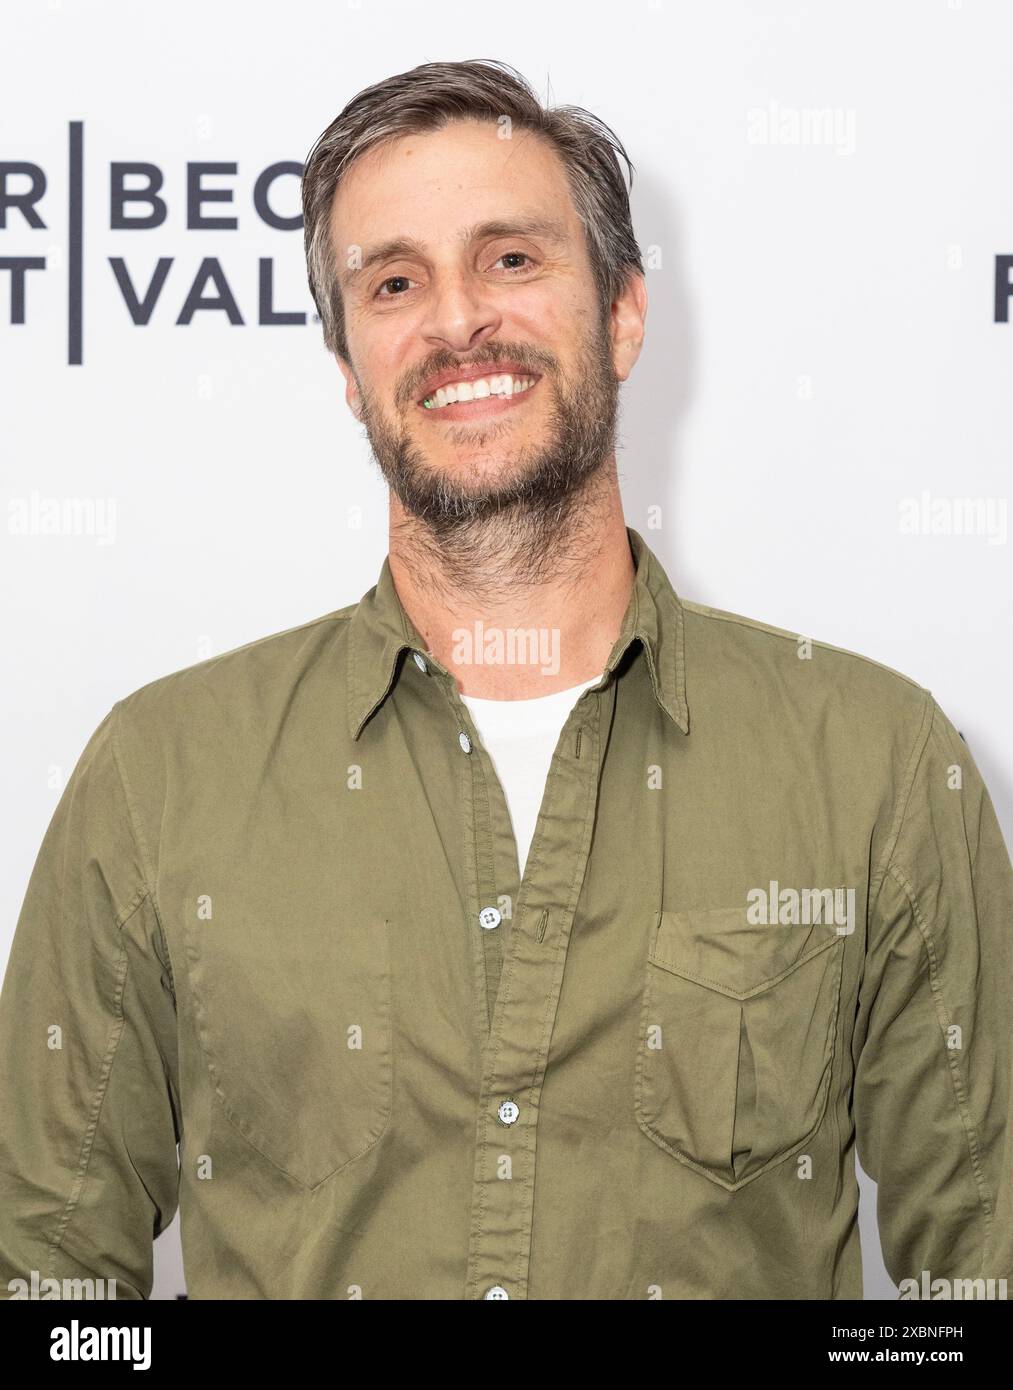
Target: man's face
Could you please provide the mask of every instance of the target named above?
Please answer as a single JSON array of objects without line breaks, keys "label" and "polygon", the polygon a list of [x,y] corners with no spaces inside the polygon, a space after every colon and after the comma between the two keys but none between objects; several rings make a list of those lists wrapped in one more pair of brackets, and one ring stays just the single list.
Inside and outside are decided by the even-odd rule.
[{"label": "man's face", "polygon": [[[616,348],[611,321],[602,322],[583,230],[573,208],[563,166],[550,145],[525,131],[500,140],[496,123],[457,122],[438,132],[400,139],[359,159],[338,188],[330,222],[342,287],[350,362],[340,360],[349,405],[363,421],[379,467],[404,507],[442,533],[495,513],[547,514],[613,457],[619,382],[632,366],[628,346]],[[474,376],[481,375],[456,403],[446,395],[446,377]]]}]

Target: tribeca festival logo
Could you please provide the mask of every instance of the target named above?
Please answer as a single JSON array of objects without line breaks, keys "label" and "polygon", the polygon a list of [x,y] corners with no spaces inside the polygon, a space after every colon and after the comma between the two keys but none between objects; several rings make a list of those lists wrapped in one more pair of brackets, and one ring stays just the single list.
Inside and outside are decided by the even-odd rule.
[{"label": "tribeca festival logo", "polygon": [[[259,256],[254,264],[249,247],[258,223],[272,232],[300,232],[303,222],[298,188],[304,165],[296,160],[269,163],[249,183],[238,177],[238,161],[191,161],[168,171],[151,162],[110,160],[102,196],[85,199],[85,121],[70,121],[67,160],[57,173],[28,160],[0,159],[0,300],[6,280],[7,322],[12,327],[28,325],[48,307],[38,289],[40,277],[56,276],[60,282],[60,304],[65,305],[68,366],[84,363],[86,285],[90,297],[113,295],[120,303],[124,321],[143,328],[172,312],[176,326],[190,326],[199,314],[233,325],[302,325],[316,321],[315,313],[276,307],[273,256]],[[123,233],[128,233],[131,254],[102,256],[96,249],[108,235],[110,246],[124,247]],[[213,134],[210,117],[196,119],[193,139],[208,142]],[[217,233],[214,255],[205,255],[208,231]],[[292,202],[294,192],[296,211],[279,210]],[[205,233],[192,243],[186,233]],[[96,186],[90,168],[87,188]],[[285,265],[296,265],[286,253]]]},{"label": "tribeca festival logo", "polygon": [[781,888],[777,880],[771,880],[767,888],[753,888],[747,891],[747,922],[754,925],[822,925],[835,926],[838,935],[849,935],[855,930],[855,889],[842,887],[831,888]]}]

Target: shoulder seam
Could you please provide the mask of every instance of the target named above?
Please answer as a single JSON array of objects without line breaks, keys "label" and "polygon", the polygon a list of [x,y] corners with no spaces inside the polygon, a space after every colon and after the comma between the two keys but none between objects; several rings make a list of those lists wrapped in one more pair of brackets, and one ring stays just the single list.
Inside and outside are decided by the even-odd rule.
[{"label": "shoulder seam", "polygon": [[919,730],[907,764],[887,839],[879,864],[870,881],[869,888],[869,913],[874,910],[883,879],[891,867],[894,853],[907,813],[916,776],[926,749],[935,719],[936,703],[930,691],[926,691]]},{"label": "shoulder seam", "polygon": [[[114,703],[110,731],[110,744],[114,763],[127,811],[127,815],[131,836],[135,843],[141,864],[143,895],[150,897],[154,906],[154,877],[151,872],[153,863],[148,852],[130,784],[126,775],[119,735],[123,701]],[[140,899],[135,897],[134,907]]]},{"label": "shoulder seam", "polygon": [[165,958],[173,999],[176,1000],[176,981],[169,946],[157,897],[156,887],[158,879],[157,868],[148,850],[131,785],[127,776],[119,736],[119,726],[122,719],[122,701],[117,701],[113,708],[113,719],[111,727],[111,743],[114,761],[124,797],[132,836],[136,844],[143,872],[142,893],[139,889],[134,899],[117,924],[120,929],[146,897],[150,902]]},{"label": "shoulder seam", "polygon": [[847,656],[895,676],[918,690],[925,690],[919,682],[902,672],[862,653],[796,632],[741,615],[703,605],[680,597],[679,603],[686,609],[699,616],[741,626],[795,643],[802,638],[823,649]]},{"label": "shoulder seam", "polygon": [[131,691],[121,702],[129,700],[157,685],[167,683],[230,657],[293,634],[311,629],[323,623],[347,623],[358,604],[354,603],[344,608],[300,624],[268,634],[214,655],[156,677]]}]

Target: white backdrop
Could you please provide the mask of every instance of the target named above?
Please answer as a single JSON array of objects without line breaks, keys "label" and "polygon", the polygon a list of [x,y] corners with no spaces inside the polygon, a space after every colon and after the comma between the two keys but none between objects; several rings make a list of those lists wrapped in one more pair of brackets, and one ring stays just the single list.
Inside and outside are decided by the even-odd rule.
[{"label": "white backdrop", "polygon": [[[386,549],[386,495],[313,318],[299,228],[269,226],[253,205],[258,176],[275,165],[300,165],[317,135],[357,90],[424,61],[492,57],[514,64],[554,103],[587,106],[613,127],[634,159],[634,225],[649,265],[648,344],[623,398],[621,474],[628,522],[644,533],[681,594],[866,654],[927,685],[966,737],[1013,841],[1013,732],[1010,716],[1010,547],[1006,540],[1013,324],[996,319],[997,258],[1013,255],[1013,181],[1008,177],[1013,9],[1001,0],[740,0],[466,4],[385,0],[147,5],[119,1],[5,0],[0,163],[38,166],[46,192],[0,219],[0,389],[2,405],[3,799],[2,964],[36,853],[64,782],[90,734],[115,701],[157,676],[356,601],[375,581]],[[157,166],[166,218],[150,229],[113,227],[110,173],[119,162]],[[862,1183],[867,1298],[895,1297],[879,1257],[872,1184]],[[209,257],[242,318],[203,308],[178,321]],[[203,175],[205,217],[235,218],[236,228],[187,227],[187,168],[202,162],[236,167]],[[156,1243],[157,1298],[184,1290],[175,1227]],[[266,191],[276,221],[299,218],[298,176],[280,171]],[[80,122],[83,204],[77,241],[70,164],[71,126]],[[168,271],[144,323],[131,316],[124,284],[142,301],[163,257]],[[271,306],[300,322],[261,322],[261,262],[271,264]],[[6,174],[7,197],[30,190],[32,174]],[[81,315],[68,311],[80,263]],[[44,267],[10,270],[23,257]]]}]

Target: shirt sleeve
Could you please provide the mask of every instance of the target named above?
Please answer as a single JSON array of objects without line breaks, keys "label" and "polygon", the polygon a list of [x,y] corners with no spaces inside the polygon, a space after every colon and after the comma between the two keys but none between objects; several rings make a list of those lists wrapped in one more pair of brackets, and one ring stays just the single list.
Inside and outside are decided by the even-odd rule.
[{"label": "shirt sleeve", "polygon": [[39,851],[15,931],[0,1003],[0,1298],[17,1297],[42,1280],[117,1280],[97,1296],[139,1300],[151,1296],[154,1239],[174,1216],[178,1199],[178,1077],[175,999],[171,967],[117,745],[118,703],[91,736],[62,794]]},{"label": "shirt sleeve", "polygon": [[[1013,1113],[1010,1108],[1013,1049],[1013,872],[991,799],[965,741],[928,693],[925,718],[881,870],[870,891],[869,937],[855,1032],[854,1124],[860,1164],[878,1185],[878,1223],[885,1264],[893,1282],[933,1280],[996,1280],[994,1297],[1002,1297],[1001,1278],[1013,1289]],[[986,1284],[962,1296],[983,1297]]]}]

